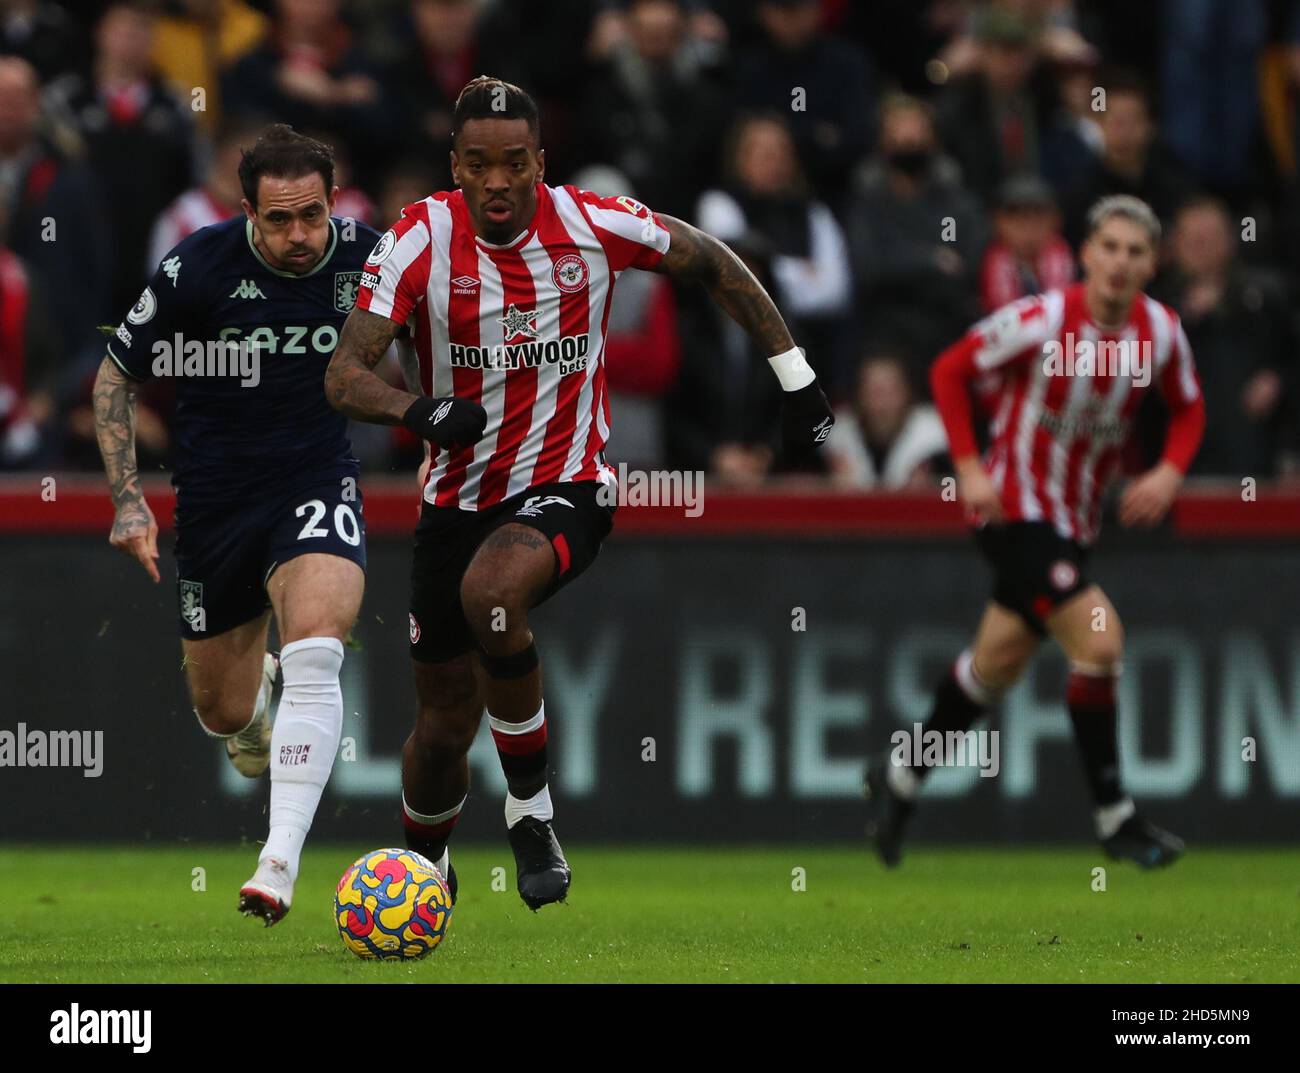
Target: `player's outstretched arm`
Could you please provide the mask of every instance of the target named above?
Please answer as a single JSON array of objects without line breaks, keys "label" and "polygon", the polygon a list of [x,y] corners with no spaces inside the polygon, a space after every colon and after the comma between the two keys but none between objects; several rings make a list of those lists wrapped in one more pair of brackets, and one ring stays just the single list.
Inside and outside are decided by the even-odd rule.
[{"label": "player's outstretched arm", "polygon": [[379,424],[403,424],[418,436],[442,447],[470,446],[482,438],[486,425],[486,411],[476,402],[459,398],[436,399],[391,387],[373,371],[395,339],[401,325],[390,319],[360,308],[354,308],[346,320],[337,346],[325,375],[325,394],[332,406],[351,418]]},{"label": "player's outstretched arm", "polygon": [[678,219],[667,216],[659,216],[670,235],[669,249],[654,270],[679,280],[701,284],[720,307],[747,332],[751,339],[765,352],[784,390],[783,436],[788,451],[804,454],[824,441],[834,423],[832,412],[813,371],[798,349],[774,301],[740,258],[721,241]]},{"label": "player's outstretched arm", "polygon": [[159,581],[156,521],[145,500],[139,480],[135,447],[136,386],[107,355],[101,363],[92,393],[96,435],[115,507],[115,517],[109,540],[111,545],[136,558],[155,582]]}]

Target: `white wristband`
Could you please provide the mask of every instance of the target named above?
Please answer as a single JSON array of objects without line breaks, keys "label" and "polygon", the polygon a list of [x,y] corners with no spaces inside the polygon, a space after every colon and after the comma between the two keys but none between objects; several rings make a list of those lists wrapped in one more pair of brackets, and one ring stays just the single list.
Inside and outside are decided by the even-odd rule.
[{"label": "white wristband", "polygon": [[790,392],[802,388],[815,381],[817,375],[806,361],[802,348],[796,346],[787,352],[771,357],[768,360],[780,383],[783,391]]}]

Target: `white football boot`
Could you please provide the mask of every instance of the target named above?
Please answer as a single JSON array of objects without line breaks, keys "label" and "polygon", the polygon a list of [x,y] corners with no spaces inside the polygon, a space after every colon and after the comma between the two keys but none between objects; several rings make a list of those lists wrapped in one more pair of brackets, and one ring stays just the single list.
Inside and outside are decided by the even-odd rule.
[{"label": "white football boot", "polygon": [[226,752],[237,772],[249,778],[258,778],[269,768],[272,733],[272,722],[270,716],[271,695],[279,667],[277,657],[268,652],[264,655],[263,684],[258,696],[264,699],[258,706],[249,725],[244,729],[226,740]]},{"label": "white football boot", "polygon": [[289,875],[286,862],[277,857],[268,857],[260,860],[253,877],[244,884],[240,891],[239,911],[245,915],[261,917],[268,928],[282,919],[290,909],[293,893],[293,882]]}]

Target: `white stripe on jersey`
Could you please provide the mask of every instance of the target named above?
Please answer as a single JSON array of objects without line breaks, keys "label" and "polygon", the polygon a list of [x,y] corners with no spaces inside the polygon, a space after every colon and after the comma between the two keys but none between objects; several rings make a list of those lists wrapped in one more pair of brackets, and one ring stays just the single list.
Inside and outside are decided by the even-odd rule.
[{"label": "white stripe on jersey", "polygon": [[[427,210],[432,239],[429,283],[426,293],[432,304],[428,317],[430,325],[430,347],[428,353],[436,358],[431,361],[431,392],[434,397],[446,397],[454,394],[450,367],[443,368],[436,356],[448,353],[449,347],[448,324],[448,309],[450,297],[450,242],[453,226],[452,214],[445,202],[427,197],[424,203]],[[445,470],[449,452],[440,452],[441,457],[436,476],[440,477]],[[431,501],[437,481],[432,478],[426,485]]]}]

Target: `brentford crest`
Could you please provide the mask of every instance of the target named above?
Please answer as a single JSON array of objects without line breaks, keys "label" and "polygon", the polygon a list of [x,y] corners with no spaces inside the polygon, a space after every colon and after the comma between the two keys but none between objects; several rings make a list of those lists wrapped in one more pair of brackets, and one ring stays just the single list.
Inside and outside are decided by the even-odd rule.
[{"label": "brentford crest", "polygon": [[589,269],[587,263],[579,254],[566,254],[556,260],[553,269],[553,281],[559,290],[567,293],[571,293],[579,290],[586,286],[589,278]]}]

